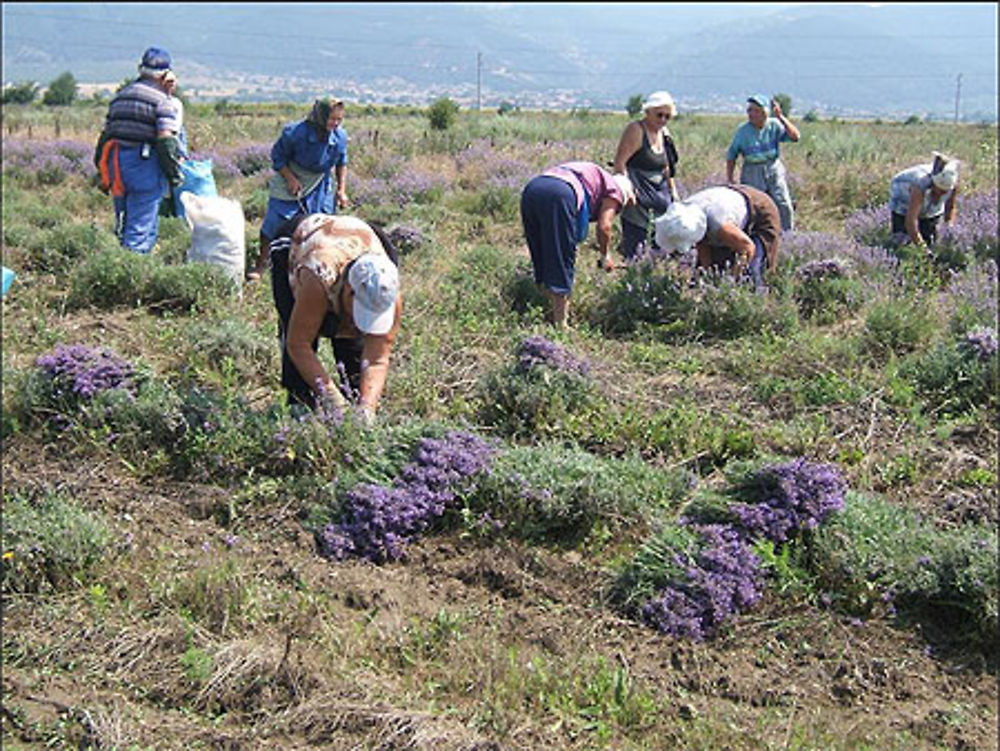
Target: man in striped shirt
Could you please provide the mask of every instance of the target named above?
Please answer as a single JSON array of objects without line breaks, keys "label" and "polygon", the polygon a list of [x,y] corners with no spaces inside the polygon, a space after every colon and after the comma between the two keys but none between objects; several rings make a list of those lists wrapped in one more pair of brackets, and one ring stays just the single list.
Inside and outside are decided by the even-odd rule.
[{"label": "man in striped shirt", "polygon": [[159,204],[168,187],[181,184],[179,129],[179,113],[167,90],[166,78],[171,71],[172,59],[167,51],[155,46],[146,50],[138,67],[139,77],[121,89],[111,101],[95,157],[102,177],[102,188],[111,193],[114,203],[116,232],[122,245],[140,253],[148,253],[154,248],[158,236]]}]

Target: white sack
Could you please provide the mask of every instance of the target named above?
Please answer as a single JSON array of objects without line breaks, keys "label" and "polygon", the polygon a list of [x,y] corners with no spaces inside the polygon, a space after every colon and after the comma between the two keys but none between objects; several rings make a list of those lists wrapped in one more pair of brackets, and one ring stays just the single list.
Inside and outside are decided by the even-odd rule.
[{"label": "white sack", "polygon": [[179,195],[184,208],[185,218],[192,232],[192,244],[186,256],[188,262],[209,262],[223,266],[242,294],[246,264],[245,247],[245,223],[243,211],[239,201],[218,196],[199,196],[188,191]]}]

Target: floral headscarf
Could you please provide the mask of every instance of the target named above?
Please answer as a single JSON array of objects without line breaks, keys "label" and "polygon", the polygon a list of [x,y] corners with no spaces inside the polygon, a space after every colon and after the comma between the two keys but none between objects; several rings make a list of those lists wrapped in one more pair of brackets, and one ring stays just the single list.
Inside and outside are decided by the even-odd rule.
[{"label": "floral headscarf", "polygon": [[317,130],[320,135],[325,135],[328,133],[327,126],[332,110],[338,106],[342,106],[342,101],[329,98],[315,100],[311,111],[307,119]]}]

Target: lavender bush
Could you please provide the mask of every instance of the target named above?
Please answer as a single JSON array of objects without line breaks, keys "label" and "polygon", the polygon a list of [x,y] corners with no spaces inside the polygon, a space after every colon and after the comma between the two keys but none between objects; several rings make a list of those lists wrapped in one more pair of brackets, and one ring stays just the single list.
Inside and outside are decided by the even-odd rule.
[{"label": "lavender bush", "polygon": [[922,613],[945,620],[948,629],[969,643],[976,641],[993,650],[997,649],[998,601],[997,532],[995,523],[964,524],[958,527],[940,529],[907,509],[875,496],[851,493],[844,511],[822,526],[813,537],[812,566],[821,586],[830,591],[830,602],[847,611],[866,616],[884,610],[887,615]]},{"label": "lavender bush", "polygon": [[40,185],[58,185],[73,176],[90,179],[97,173],[92,162],[94,148],[92,144],[71,140],[45,141],[41,140],[14,138],[4,138],[3,153],[3,171],[33,179]]},{"label": "lavender bush", "polygon": [[526,374],[537,368],[548,368],[564,372],[587,376],[590,371],[590,363],[585,359],[575,356],[565,347],[541,335],[535,335],[524,338],[517,350],[517,371]]},{"label": "lavender bush", "polygon": [[997,402],[997,334],[995,328],[988,326],[976,326],[952,339],[943,341],[933,348],[907,360],[901,365],[900,376],[914,383],[917,391],[927,404],[948,412],[963,412],[989,406]]},{"label": "lavender bush", "polygon": [[651,465],[638,456],[602,457],[578,447],[563,446],[560,442],[509,447],[495,456],[489,475],[481,479],[469,503],[472,514],[482,514],[495,521],[509,535],[546,544],[557,543],[570,545],[581,542],[596,529],[603,533],[613,533],[622,530],[636,521],[650,519],[657,510],[678,507],[693,488],[693,478],[685,471],[668,471]]},{"label": "lavender bush", "polygon": [[998,190],[988,192],[968,195],[960,194],[956,203],[956,214],[952,225],[942,225],[935,250],[938,256],[947,255],[955,259],[954,265],[962,269],[973,260],[998,260],[998,248],[1000,244],[998,237]]},{"label": "lavender bush", "polygon": [[542,336],[532,336],[525,339],[517,347],[515,364],[487,374],[481,381],[479,391],[481,401],[480,416],[484,423],[492,426],[511,436],[534,436],[555,434],[571,428],[575,416],[583,416],[595,402],[596,394],[589,373],[589,363],[573,355],[560,345]]},{"label": "lavender bush", "polygon": [[951,273],[937,300],[942,309],[949,312],[949,329],[956,335],[961,336],[969,329],[978,326],[987,326],[996,327],[998,306],[998,269],[996,261],[990,260],[983,263],[974,263],[963,271]]}]

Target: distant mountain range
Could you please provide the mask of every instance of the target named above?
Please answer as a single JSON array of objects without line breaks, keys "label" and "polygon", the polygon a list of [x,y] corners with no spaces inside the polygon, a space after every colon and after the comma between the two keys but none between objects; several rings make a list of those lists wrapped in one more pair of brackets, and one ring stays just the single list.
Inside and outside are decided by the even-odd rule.
[{"label": "distant mountain range", "polygon": [[81,85],[81,92],[110,89],[134,73],[143,48],[154,44],[170,49],[183,90],[193,99],[307,100],[328,91],[355,102],[425,105],[443,95],[467,107],[495,107],[504,102],[523,107],[622,109],[631,96],[662,88],[671,91],[683,111],[740,112],[749,92],[784,93],[792,98],[794,114],[889,117],[914,115],[943,120],[997,120],[997,3],[900,4],[642,3],[478,3],[201,3],[3,3],[3,82],[34,80],[43,85],[68,69]]}]

